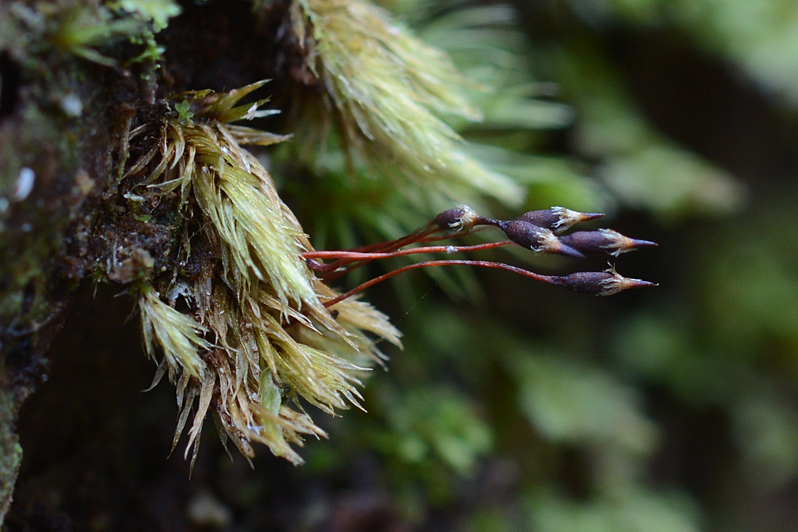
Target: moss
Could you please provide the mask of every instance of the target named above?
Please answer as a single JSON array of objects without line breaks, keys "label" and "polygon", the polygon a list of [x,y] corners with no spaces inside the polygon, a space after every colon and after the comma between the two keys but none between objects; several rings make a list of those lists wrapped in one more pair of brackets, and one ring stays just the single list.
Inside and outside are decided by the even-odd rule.
[{"label": "moss", "polygon": [[361,1],[301,0],[292,5],[292,21],[296,35],[305,52],[305,67],[324,89],[315,105],[304,105],[305,121],[311,123],[307,135],[325,142],[324,136],[332,123],[342,146],[355,161],[352,166],[363,166],[379,172],[380,178],[393,177],[402,192],[411,196],[421,191],[431,197],[416,202],[428,204],[431,211],[441,210],[457,200],[480,206],[487,197],[514,208],[521,205],[526,190],[508,177],[493,171],[471,157],[459,135],[444,121],[443,117],[480,121],[483,117],[464,94],[469,83],[456,69],[447,55],[425,43],[375,5]]},{"label": "moss", "polygon": [[[297,450],[305,437],[327,435],[302,405],[312,405],[328,415],[361,403],[359,385],[373,364],[382,360],[379,341],[400,345],[399,332],[372,306],[324,284],[346,270],[325,277],[309,266],[313,246],[260,158],[243,146],[269,146],[289,137],[232,123],[267,118],[277,111],[262,109],[266,98],[243,104],[243,99],[271,88],[253,80],[277,75],[283,84],[281,102],[290,102],[294,83],[315,94],[288,111],[299,141],[317,152],[332,127],[341,149],[361,174],[379,170],[421,210],[457,201],[520,205],[525,188],[478,162],[465,151],[465,143],[440,117],[480,118],[463,93],[463,80],[445,55],[426,45],[372,4],[331,0],[261,4],[218,2],[209,9],[193,5],[168,29],[165,22],[179,11],[173,2],[61,2],[9,3],[0,8],[0,54],[4,86],[0,112],[0,199],[2,265],[0,284],[4,377],[1,391],[9,398],[3,409],[4,461],[11,470],[20,462],[14,427],[18,406],[42,378],[45,349],[72,291],[85,279],[113,284],[137,303],[146,354],[157,362],[153,386],[165,376],[175,385],[179,414],[172,447],[186,430],[186,453],[196,458],[206,415],[213,415],[224,443],[231,441],[247,459],[253,459],[255,442],[296,465],[303,460]],[[450,428],[456,437],[435,447],[454,468],[469,469],[476,456],[460,444],[459,425]],[[461,439],[485,449],[487,438],[466,432]],[[370,189],[382,199],[394,194],[393,186]],[[391,225],[385,212],[378,212],[372,225]],[[457,408],[443,410],[439,417],[461,418]],[[224,43],[211,30],[224,25]]]},{"label": "moss", "polygon": [[[267,444],[274,454],[296,463],[303,461],[289,444],[302,444],[302,435],[325,435],[301,407],[300,399],[328,413],[359,404],[358,375],[367,369],[361,365],[380,356],[373,341],[365,335],[369,331],[398,345],[398,333],[381,314],[367,304],[352,300],[338,304],[333,312],[324,303],[338,295],[316,278],[301,255],[312,248],[296,218],[279,197],[269,173],[241,144],[269,145],[287,138],[228,123],[268,116],[274,111],[258,110],[265,100],[239,105],[240,100],[264,84],[260,82],[220,95],[209,90],[175,95],[165,114],[155,114],[132,131],[130,149],[134,155],[120,183],[120,194],[145,209],[150,208],[148,225],[164,223],[164,212],[176,212],[189,238],[177,240],[175,248],[143,242],[139,230],[120,247],[114,242],[109,280],[134,284],[133,290],[138,296],[147,353],[154,358],[162,351],[155,383],[165,374],[176,386],[181,411],[174,442],[188,423],[189,412],[197,405],[189,433],[189,449],[198,450],[198,437],[207,412],[213,411],[224,434],[248,459],[254,456],[251,442]],[[113,273],[117,269],[128,274],[125,279]],[[138,218],[130,208],[125,218]],[[158,268],[159,259],[168,267]]]}]

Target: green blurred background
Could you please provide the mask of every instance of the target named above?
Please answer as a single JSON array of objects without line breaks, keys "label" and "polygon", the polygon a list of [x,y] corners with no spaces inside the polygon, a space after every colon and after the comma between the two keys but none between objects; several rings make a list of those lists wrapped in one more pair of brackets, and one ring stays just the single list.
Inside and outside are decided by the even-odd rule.
[{"label": "green blurred background", "polygon": [[[82,530],[418,530],[574,532],[798,531],[798,186],[798,4],[788,0],[528,0],[515,3],[397,0],[382,4],[428,42],[446,50],[463,72],[478,82],[471,95],[485,113],[484,123],[454,123],[479,159],[529,188],[525,205],[515,211],[487,203],[494,214],[510,216],[554,205],[609,214],[601,222],[632,237],[659,241],[661,247],[619,257],[620,273],[661,283],[659,288],[600,298],[572,294],[503,272],[412,273],[365,293],[405,333],[405,351],[389,351],[388,370],[375,369],[363,391],[368,412],[346,411],[339,419],[314,416],[330,434],[329,440],[309,442],[301,453],[308,464],[295,469],[261,449],[253,471],[239,455],[229,459],[209,428],[191,482],[181,456],[165,461],[174,425],[173,392],[162,387],[142,396],[153,370],[139,352],[134,323],[109,340],[85,325],[113,314],[122,321],[131,304],[102,289],[94,301],[87,290],[54,349],[51,379],[26,405],[19,425],[26,458],[9,527],[41,518],[40,530],[55,530],[62,521]],[[430,219],[432,205],[365,176],[352,179],[335,149],[311,170],[298,170],[288,149],[274,154],[272,167],[289,203],[318,247],[331,249],[398,236]],[[606,260],[586,264],[552,258],[534,259],[498,253],[492,256],[547,273],[605,268]],[[83,350],[88,358],[58,356]]]}]

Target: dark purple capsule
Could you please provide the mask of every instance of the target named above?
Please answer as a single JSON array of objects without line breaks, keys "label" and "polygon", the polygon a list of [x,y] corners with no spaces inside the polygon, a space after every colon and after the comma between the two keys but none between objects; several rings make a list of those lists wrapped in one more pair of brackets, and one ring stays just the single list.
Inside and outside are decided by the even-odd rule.
[{"label": "dark purple capsule", "polygon": [[595,254],[606,253],[610,255],[617,256],[622,253],[632,251],[640,247],[657,246],[654,242],[629,238],[616,231],[608,229],[600,229],[596,231],[579,231],[560,237],[564,244],[585,254]]},{"label": "dark purple capsule", "polygon": [[530,211],[522,215],[519,219],[551,230],[559,234],[582,222],[602,217],[604,213],[583,213],[575,211],[562,207],[552,207],[551,209],[545,210]]},{"label": "dark purple capsule", "polygon": [[584,258],[584,255],[578,251],[562,243],[552,231],[548,229],[523,220],[513,220],[509,221],[499,221],[497,225],[502,229],[511,241],[521,246],[539,253],[554,253],[579,258]]},{"label": "dark purple capsule", "polygon": [[465,211],[462,209],[456,208],[443,211],[437,215],[434,221],[435,224],[444,229],[448,229],[460,223],[461,218],[465,215]]},{"label": "dark purple capsule", "polygon": [[464,206],[461,208],[456,208],[447,210],[442,212],[437,215],[433,222],[441,228],[457,232],[462,232],[469,231],[479,223],[484,223],[484,219],[478,215],[470,207]]},{"label": "dark purple capsule", "polygon": [[607,296],[616,294],[624,290],[635,288],[658,286],[658,284],[638,279],[626,278],[611,270],[602,272],[579,272],[571,274],[567,276],[552,278],[552,282],[557,285],[579,293],[590,294],[601,296]]}]

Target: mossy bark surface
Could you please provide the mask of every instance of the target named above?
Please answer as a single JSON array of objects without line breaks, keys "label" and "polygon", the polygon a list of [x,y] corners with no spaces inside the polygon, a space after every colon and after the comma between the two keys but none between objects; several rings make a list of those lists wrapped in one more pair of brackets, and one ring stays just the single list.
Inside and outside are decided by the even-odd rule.
[{"label": "mossy bark surface", "polygon": [[98,216],[103,194],[107,192],[112,163],[111,155],[120,136],[114,128],[112,88],[119,79],[114,73],[59,51],[48,44],[48,19],[40,12],[26,5],[10,2],[0,6],[0,74],[1,80],[0,107],[0,348],[2,352],[0,376],[0,448],[2,452],[0,459],[0,500],[6,510],[22,453],[14,430],[20,406],[45,375],[46,363],[44,355],[71,292],[90,268],[92,260],[87,235]]},{"label": "mossy bark surface", "polygon": [[[116,166],[131,120],[142,102],[151,104],[154,96],[149,84],[142,79],[143,69],[123,71],[91,62],[55,45],[53,38],[59,18],[84,9],[89,16],[103,7],[90,2],[28,3],[7,2],[0,5],[0,245],[0,449],[0,522],[8,508],[22,455],[15,429],[20,406],[46,376],[47,361],[45,355],[52,337],[58,329],[71,294],[84,279],[103,265],[101,258],[107,247],[97,237],[97,229],[113,225],[115,217]],[[108,49],[109,54],[125,52],[121,49]]]},{"label": "mossy bark surface", "polygon": [[126,284],[137,275],[136,260],[145,255],[154,259],[156,268],[164,268],[179,229],[179,218],[151,224],[120,191],[118,182],[129,154],[127,140],[131,127],[154,114],[171,112],[161,97],[188,89],[228,89],[273,76],[276,62],[292,62],[268,49],[247,48],[244,37],[258,38],[265,48],[273,47],[275,29],[286,20],[284,8],[275,8],[273,18],[267,12],[258,25],[247,2],[219,2],[208,7],[186,6],[186,12],[157,37],[166,48],[165,65],[131,60],[142,52],[142,43],[108,30],[107,38],[84,43],[65,35],[74,21],[72,30],[101,27],[118,19],[101,2],[5,2],[0,5],[0,480],[0,524],[9,506],[22,457],[16,429],[20,409],[26,399],[47,377],[49,363],[46,354],[63,321],[75,290],[99,279]]}]

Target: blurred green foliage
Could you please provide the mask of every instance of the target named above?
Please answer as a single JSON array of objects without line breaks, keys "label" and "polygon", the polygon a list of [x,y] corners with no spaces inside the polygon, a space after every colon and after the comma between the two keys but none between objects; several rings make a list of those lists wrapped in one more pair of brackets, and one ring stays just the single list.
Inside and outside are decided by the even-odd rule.
[{"label": "blurred green foliage", "polygon": [[[290,478],[347,479],[348,486],[385,487],[405,522],[429,530],[569,532],[792,532],[798,522],[798,255],[794,153],[778,161],[774,138],[794,150],[798,81],[798,6],[789,0],[519,0],[514,5],[456,0],[383,0],[378,3],[430,45],[444,50],[470,82],[464,90],[484,119],[436,115],[465,140],[451,142],[493,175],[507,176],[524,194],[489,194],[458,181],[456,188],[382,172],[396,160],[384,155],[380,165],[356,155],[334,127],[309,140],[301,133],[269,154],[268,163],[282,193],[318,249],[342,249],[399,237],[425,224],[436,213],[466,200],[485,215],[512,216],[557,204],[584,211],[604,211],[631,236],[660,241],[660,248],[622,258],[623,272],[662,283],[658,289],[606,299],[573,295],[504,274],[437,269],[395,277],[392,289],[373,288],[365,295],[405,333],[405,351],[389,350],[388,371],[374,370],[363,389],[365,412],[349,411],[323,426],[332,437],[299,450],[307,463]],[[176,2],[116,2],[107,5],[136,15],[135,26],[107,24],[101,16],[67,19],[54,43],[98,64],[114,64],[94,48],[97,36],[125,38],[144,21],[161,27],[179,11]],[[675,78],[723,103],[725,116],[661,91]],[[574,263],[549,257],[533,260],[534,267],[560,272]],[[157,61],[161,54],[154,33],[142,37],[147,61]],[[752,99],[772,114],[749,131]],[[247,505],[255,505],[265,488],[240,484]],[[673,115],[686,132],[663,127],[663,115]],[[364,269],[339,283],[355,285],[370,273]],[[323,153],[310,153],[319,137],[327,143]],[[690,141],[707,137],[719,141],[695,147]],[[695,65],[717,67],[707,78]],[[365,469],[376,478],[351,479]],[[183,105],[176,108],[181,118],[191,118]],[[339,99],[353,98],[343,86]]]},{"label": "blurred green foliage", "polygon": [[[332,429],[332,442],[307,449],[311,458],[333,454],[346,465],[365,449],[381,458],[391,487],[407,513],[421,519],[464,497],[477,502],[457,510],[457,529],[473,531],[521,530],[576,532],[609,531],[794,530],[794,488],[798,480],[798,250],[795,238],[795,187],[776,176],[756,176],[765,184],[749,187],[750,175],[737,175],[662,131],[646,112],[617,53],[617,43],[659,38],[704,60],[707,54],[729,71],[729,83],[742,83],[781,115],[776,129],[791,123],[798,79],[797,10],[792,2],[560,0],[535,4],[475,6],[405,0],[382,3],[411,24],[421,37],[449,53],[458,67],[478,84],[469,93],[485,114],[483,123],[453,122],[479,160],[527,187],[526,209],[562,205],[585,210],[606,210],[661,235],[662,245],[650,262],[636,263],[641,276],[647,267],[663,277],[660,289],[619,302],[585,302],[542,289],[490,292],[497,284],[526,282],[487,276],[485,308],[442,304],[434,285],[418,276],[399,287],[398,325],[406,332],[406,351],[393,354],[389,373],[374,375],[365,394],[369,415],[348,414]],[[431,216],[410,196],[387,191],[367,179],[344,178],[343,165],[331,154],[317,169],[321,192],[333,206],[309,226],[322,245],[356,245],[368,238],[394,238]],[[452,278],[436,274],[433,281],[452,294],[466,280],[476,286],[476,277]],[[490,475],[510,469],[508,485],[491,494]],[[309,459],[324,470],[337,469],[341,462]],[[498,302],[507,293],[520,301]],[[676,102],[670,112],[683,113]]]}]

